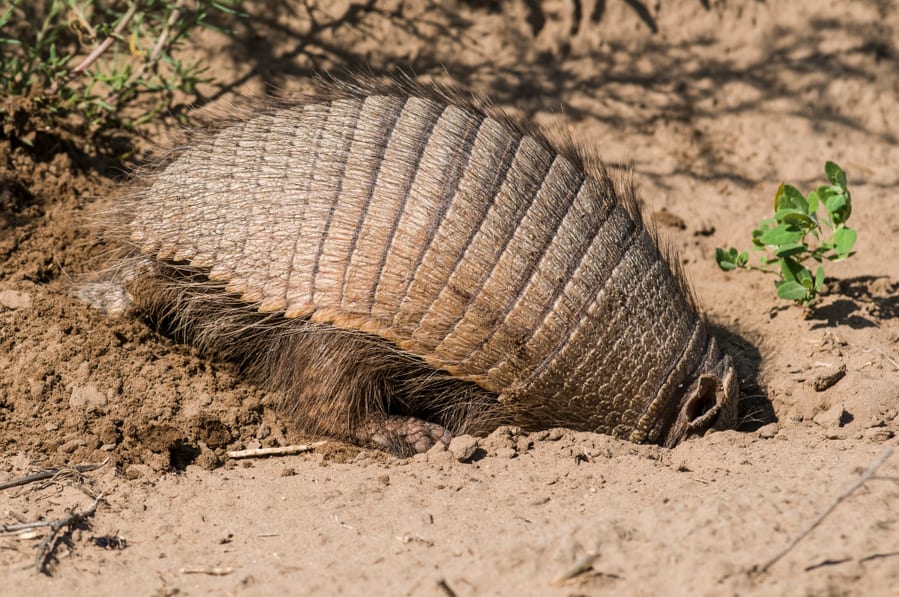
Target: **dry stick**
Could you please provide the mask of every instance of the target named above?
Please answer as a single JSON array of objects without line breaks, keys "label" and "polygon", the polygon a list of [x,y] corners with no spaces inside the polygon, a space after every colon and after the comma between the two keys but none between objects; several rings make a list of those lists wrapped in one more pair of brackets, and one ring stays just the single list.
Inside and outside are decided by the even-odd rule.
[{"label": "dry stick", "polygon": [[149,60],[152,63],[157,59],[166,42],[172,28],[175,24],[180,16],[184,0],[178,0],[175,5],[175,7],[171,14],[152,51]]},{"label": "dry stick", "polygon": [[138,8],[138,2],[132,2],[128,10],[110,35],[105,39],[79,64],[61,79],[53,84],[47,93],[50,96],[55,95],[59,90],[63,86],[82,73],[94,63],[115,41],[136,13]]},{"label": "dry stick", "polygon": [[22,531],[49,526],[55,521],[36,521],[34,522],[23,522],[18,524],[0,525],[0,536],[19,535]]},{"label": "dry stick", "polygon": [[899,556],[899,551],[892,552],[880,553],[875,553],[864,557],[857,560],[861,563],[877,559],[883,558],[894,557]]},{"label": "dry stick", "polygon": [[7,510],[6,513],[10,516],[16,519],[21,523],[25,523],[28,522],[28,518],[23,515],[18,513],[18,512],[11,510]]},{"label": "dry stick", "polygon": [[[184,0],[179,0],[176,4],[157,40],[147,60],[143,62],[140,66],[128,80],[128,87],[133,82],[139,80],[150,65],[154,64],[158,58],[169,37],[172,28],[180,17]],[[119,98],[119,93],[117,92],[108,96],[106,101],[111,104],[115,104]]]},{"label": "dry stick", "polygon": [[328,441],[319,441],[308,444],[295,445],[282,447],[251,449],[227,452],[227,456],[233,459],[261,457],[299,454],[302,453],[312,451],[316,448],[326,444]]},{"label": "dry stick", "polygon": [[594,562],[601,556],[598,552],[596,553],[587,553],[578,560],[572,566],[556,579],[553,582],[554,585],[559,586],[572,579],[591,570]]},{"label": "dry stick", "polygon": [[230,574],[234,571],[234,568],[228,567],[186,567],[179,570],[183,574],[205,574],[215,576],[224,576]]},{"label": "dry stick", "polygon": [[889,361],[894,367],[899,372],[899,363],[888,355],[885,351],[879,348],[872,349],[868,349],[863,352],[875,352],[879,354]]},{"label": "dry stick", "polygon": [[73,512],[63,519],[52,521],[48,524],[50,531],[40,545],[34,564],[35,568],[41,572],[45,572],[45,568],[47,559],[52,552],[55,545],[55,539],[60,530],[67,527],[71,529],[76,525],[84,521],[95,513],[98,505],[103,496],[101,495],[97,497],[89,508],[81,512]]},{"label": "dry stick", "polygon": [[442,578],[437,581],[437,587],[440,588],[447,597],[457,597],[457,593],[449,586],[445,579]]},{"label": "dry stick", "polygon": [[875,478],[875,471],[893,454],[893,447],[887,447],[859,478],[834,500],[826,510],[817,517],[798,535],[783,549],[768,561],[761,567],[760,572],[765,572],[773,565],[794,548],[797,544],[814,530],[840,503],[848,497],[870,479]]},{"label": "dry stick", "polygon": [[[48,469],[29,475],[8,481],[0,484],[0,490],[3,490],[51,478],[60,472],[68,469],[70,467],[62,467]],[[79,473],[92,471],[102,467],[109,462],[109,457],[102,462],[97,464],[76,465],[70,468]]]}]

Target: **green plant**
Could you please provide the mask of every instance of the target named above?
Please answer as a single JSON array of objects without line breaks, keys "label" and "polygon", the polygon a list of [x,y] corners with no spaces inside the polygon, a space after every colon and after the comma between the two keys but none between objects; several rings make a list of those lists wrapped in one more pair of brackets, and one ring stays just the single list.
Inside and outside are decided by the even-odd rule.
[{"label": "green plant", "polygon": [[[845,225],[851,213],[851,198],[845,173],[835,162],[827,161],[824,169],[829,185],[822,185],[805,196],[792,185],[781,184],[774,197],[774,218],[764,219],[752,233],[753,250],[763,252],[759,257],[760,266],[749,265],[749,251],[738,252],[736,248],[716,248],[715,259],[721,270],[747,269],[773,274],[779,277],[775,282],[778,296],[808,306],[814,302],[822,289],[824,280],[824,260],[837,261],[850,257],[857,237],[857,232]],[[804,264],[810,260],[818,263],[814,273]],[[820,218],[818,212],[822,206],[827,215]],[[778,266],[774,270],[768,266]]]},{"label": "green plant", "polygon": [[29,109],[39,112],[45,122],[53,120],[60,122],[72,116],[79,117],[92,130],[108,128],[133,128],[163,114],[171,114],[179,97],[196,95],[196,85],[203,81],[206,68],[200,59],[182,59],[177,51],[182,42],[199,27],[211,27],[207,20],[211,10],[234,12],[235,0],[131,0],[11,0],[0,12],[0,89],[4,96],[2,120],[6,132],[16,113],[15,98],[29,100]]}]

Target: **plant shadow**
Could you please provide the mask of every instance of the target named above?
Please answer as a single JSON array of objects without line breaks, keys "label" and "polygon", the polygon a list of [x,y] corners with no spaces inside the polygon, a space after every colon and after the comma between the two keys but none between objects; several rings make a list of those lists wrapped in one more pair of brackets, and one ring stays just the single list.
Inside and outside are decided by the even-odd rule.
[{"label": "plant shadow", "polygon": [[865,275],[836,281],[836,288],[825,304],[813,307],[810,311],[809,318],[815,321],[810,329],[818,329],[840,325],[846,325],[854,329],[879,327],[879,322],[899,317],[899,282],[892,281],[889,277]]}]

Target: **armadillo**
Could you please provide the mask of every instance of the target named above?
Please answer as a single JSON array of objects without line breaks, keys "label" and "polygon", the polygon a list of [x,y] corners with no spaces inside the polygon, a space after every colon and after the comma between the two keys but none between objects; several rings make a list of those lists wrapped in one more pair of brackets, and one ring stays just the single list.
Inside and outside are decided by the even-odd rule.
[{"label": "armadillo", "polygon": [[459,433],[483,434],[504,423],[534,429],[560,426],[671,446],[688,436],[734,424],[738,389],[733,363],[711,336],[680,270],[642,220],[632,184],[577,148],[553,142],[535,126],[521,123],[464,96],[428,86],[365,83],[336,85],[325,94],[272,103],[193,134],[152,171],[137,176],[131,192],[119,202],[106,234],[123,249],[114,274],[122,304],[151,316],[178,335],[208,351],[242,362],[247,371],[279,394],[286,412],[303,430],[401,450],[422,451]]}]

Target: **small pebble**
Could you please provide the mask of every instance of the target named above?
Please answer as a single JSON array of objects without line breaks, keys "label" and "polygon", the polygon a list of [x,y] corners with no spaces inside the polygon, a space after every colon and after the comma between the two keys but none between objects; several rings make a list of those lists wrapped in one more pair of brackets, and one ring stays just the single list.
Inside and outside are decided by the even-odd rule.
[{"label": "small pebble", "polygon": [[101,413],[105,412],[108,402],[107,396],[97,388],[96,384],[90,383],[72,387],[68,405],[73,409],[94,413]]},{"label": "small pebble", "polygon": [[779,431],[779,425],[776,423],[770,423],[765,425],[758,429],[758,436],[763,439],[771,439],[775,437]]},{"label": "small pebble", "polygon": [[18,309],[29,309],[32,305],[32,298],[29,293],[12,290],[0,290],[0,307],[2,307],[13,310]]},{"label": "small pebble", "polygon": [[437,441],[427,452],[427,454],[432,455],[448,451],[447,450],[447,446],[441,441]]},{"label": "small pebble", "polygon": [[864,435],[865,439],[877,443],[882,443],[890,439],[894,436],[894,432],[888,428],[882,427],[875,427],[864,430]]},{"label": "small pebble", "polygon": [[513,448],[499,448],[495,450],[493,455],[499,458],[504,458],[511,459],[517,457],[517,451]]},{"label": "small pebble", "polygon": [[833,406],[825,411],[820,413],[813,418],[814,423],[822,427],[827,428],[842,427],[852,420],[852,415],[847,412],[842,404]]},{"label": "small pebble", "polygon": [[471,459],[474,455],[479,446],[477,438],[469,435],[463,435],[452,438],[448,449],[459,462],[465,462]]},{"label": "small pebble", "polygon": [[428,463],[432,465],[450,465],[456,462],[456,459],[452,452],[447,450],[434,452],[436,451],[431,450],[426,453],[425,456]]},{"label": "small pebble", "polygon": [[826,390],[834,385],[846,375],[847,370],[845,364],[842,364],[835,370],[818,376],[813,380],[812,385],[816,391],[821,392]]}]

